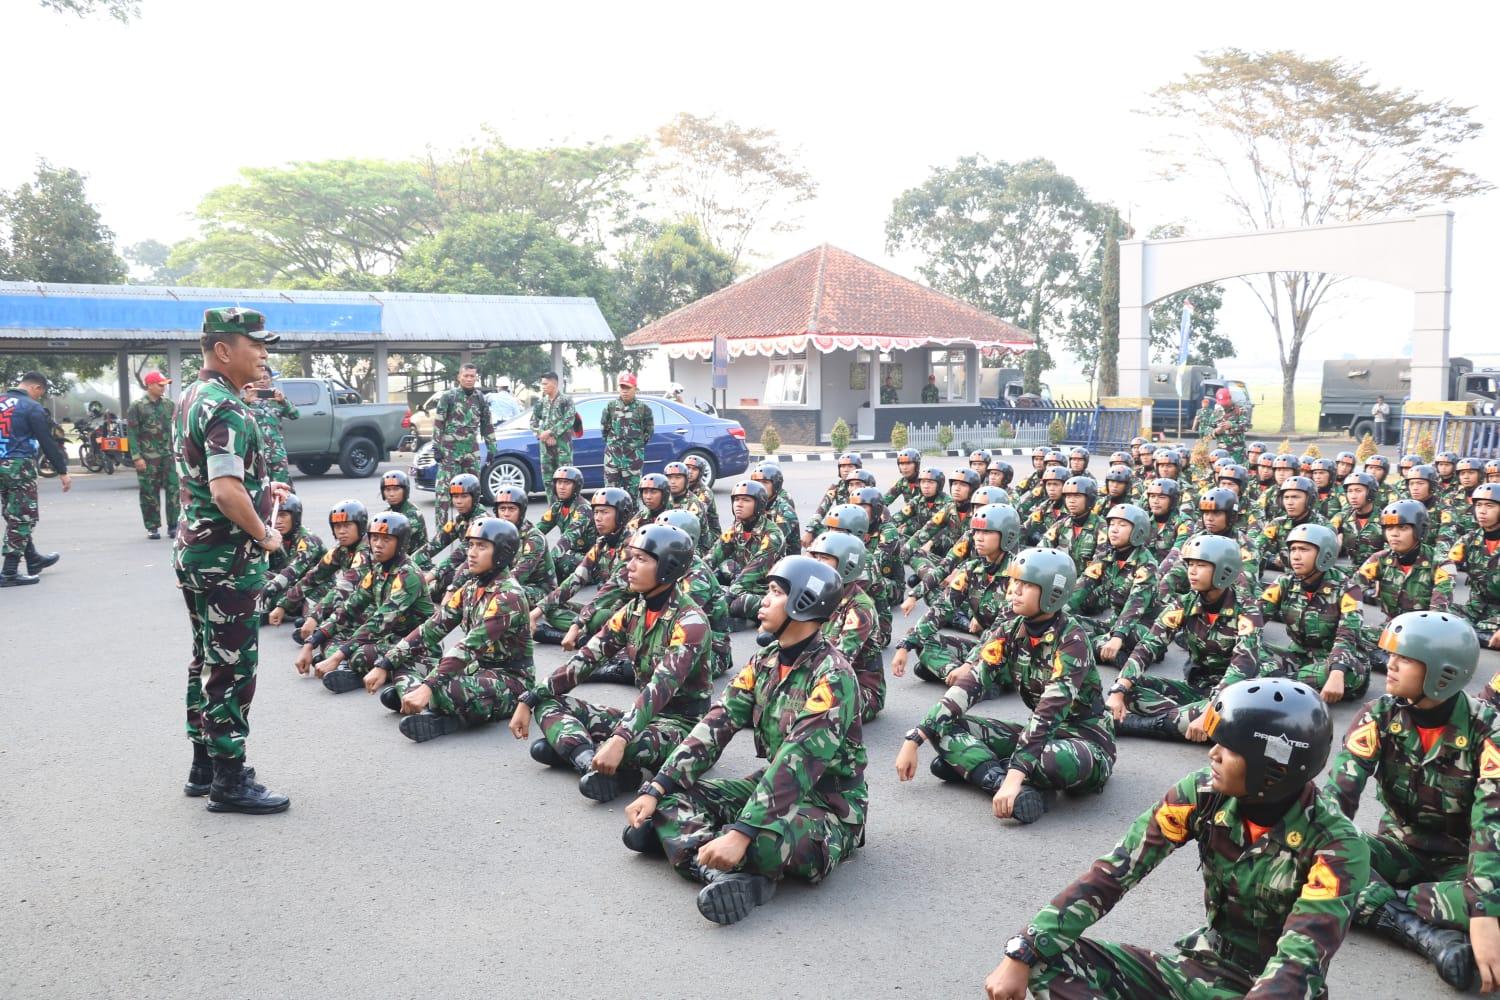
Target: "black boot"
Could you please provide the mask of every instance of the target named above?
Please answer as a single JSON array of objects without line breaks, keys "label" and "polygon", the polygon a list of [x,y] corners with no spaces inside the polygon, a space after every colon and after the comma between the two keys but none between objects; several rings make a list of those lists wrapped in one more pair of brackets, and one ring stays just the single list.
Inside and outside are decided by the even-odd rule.
[{"label": "black boot", "polygon": [[1117,736],[1127,736],[1176,742],[1184,742],[1183,738],[1172,719],[1167,715],[1145,716],[1127,713],[1121,721],[1117,722],[1115,728]]},{"label": "black boot", "polygon": [[253,769],[245,768],[240,760],[214,760],[213,778],[209,793],[208,810],[216,812],[236,812],[254,814],[278,813],[286,810],[290,805],[288,796],[271,792],[255,781]]},{"label": "black boot", "polygon": [[457,732],[464,728],[463,723],[457,717],[434,714],[429,711],[403,717],[399,725],[402,734],[413,741],[419,743]]},{"label": "black boot", "polygon": [[3,567],[0,571],[0,587],[9,587],[29,585],[39,583],[39,578],[33,575],[28,575],[19,571],[20,554],[11,554],[4,557]]},{"label": "black boot", "polygon": [[710,880],[698,894],[697,905],[700,912],[705,918],[722,925],[733,924],[745,918],[758,906],[768,902],[774,895],[777,884],[766,876],[741,872],[716,873],[709,875]]},{"label": "black boot", "polygon": [[625,846],[631,850],[641,854],[663,856],[664,852],[659,838],[656,834],[652,823],[648,820],[637,827],[628,825],[623,829],[622,840]]},{"label": "black boot", "polygon": [[534,641],[542,644],[559,645],[565,637],[566,633],[544,622],[539,622],[532,633]]},{"label": "black boot", "polygon": [[934,757],[930,765],[930,773],[941,780],[947,782],[962,782],[965,778],[942,757]]},{"label": "black boot", "polygon": [[160,540],[161,536],[159,530],[154,528],[147,531],[147,536],[149,540]]},{"label": "black boot", "polygon": [[[184,786],[184,794],[189,797],[201,797],[210,793],[213,775],[211,759],[204,753],[200,756],[196,751],[201,745],[195,744],[195,758],[190,768],[188,780]],[[255,768],[245,765],[242,770],[247,779],[253,781],[255,777]]]},{"label": "black boot", "polygon": [[563,765],[563,760],[545,738],[539,738],[530,745],[529,751],[532,759],[549,767],[555,767]]},{"label": "black boot", "polygon": [[592,769],[582,775],[579,781],[579,791],[585,797],[598,802],[608,802],[639,787],[643,776],[639,768],[622,765],[613,775],[606,775]]},{"label": "black boot", "polygon": [[357,689],[363,686],[363,680],[351,669],[340,667],[332,670],[325,674],[322,679],[323,685],[330,691],[336,694],[346,693]]},{"label": "black boot", "polygon": [[1393,900],[1382,905],[1371,917],[1367,926],[1380,935],[1426,957],[1434,966],[1440,978],[1449,985],[1461,990],[1472,990],[1479,982],[1471,944],[1463,932],[1437,927],[1424,921],[1404,903]]},{"label": "black boot", "polygon": [[1006,762],[998,761],[989,761],[973,771],[967,776],[967,780],[986,791],[992,793],[998,790],[1003,782],[1008,767]]},{"label": "black boot", "polygon": [[602,683],[614,683],[634,685],[636,680],[634,666],[630,660],[622,656],[613,659],[599,666],[589,677],[590,681]]},{"label": "black boot", "polygon": [[34,541],[28,540],[25,554],[27,566],[27,572],[33,575],[38,575],[43,570],[57,563],[60,559],[60,554],[55,552],[42,555],[35,547]]},{"label": "black boot", "polygon": [[1012,818],[1022,825],[1028,825],[1037,821],[1047,812],[1056,793],[1042,791],[1024,783],[1013,804]]},{"label": "black boot", "polygon": [[378,697],[382,705],[392,712],[399,713],[401,708],[401,695],[395,684],[388,684],[380,690]]}]

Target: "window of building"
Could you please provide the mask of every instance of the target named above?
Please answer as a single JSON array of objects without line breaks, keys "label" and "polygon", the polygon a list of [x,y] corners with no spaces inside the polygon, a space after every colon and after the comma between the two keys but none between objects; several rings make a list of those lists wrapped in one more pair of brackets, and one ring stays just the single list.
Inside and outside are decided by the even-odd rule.
[{"label": "window of building", "polygon": [[806,405],[806,362],[805,355],[799,358],[795,356],[784,359],[774,357],[769,364],[766,387],[765,406],[789,406]]},{"label": "window of building", "polygon": [[934,377],[940,400],[947,401],[968,401],[968,375],[967,352],[961,349],[957,350],[942,349],[930,351],[930,370]]}]

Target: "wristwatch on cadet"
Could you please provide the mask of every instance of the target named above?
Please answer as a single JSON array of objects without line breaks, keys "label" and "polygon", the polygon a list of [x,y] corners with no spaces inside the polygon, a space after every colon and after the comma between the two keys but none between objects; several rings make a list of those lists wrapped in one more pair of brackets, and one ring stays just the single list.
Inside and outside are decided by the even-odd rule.
[{"label": "wristwatch on cadet", "polygon": [[1023,936],[1018,934],[1008,940],[1004,949],[1004,955],[1008,958],[1014,959],[1021,962],[1029,967],[1035,965],[1038,957],[1030,942]]},{"label": "wristwatch on cadet", "polygon": [[904,735],[904,740],[913,742],[920,747],[926,741],[926,736],[920,727],[914,727]]},{"label": "wristwatch on cadet", "polygon": [[1108,690],[1107,695],[1121,694],[1125,695],[1129,693],[1130,689],[1122,685],[1117,679]]}]

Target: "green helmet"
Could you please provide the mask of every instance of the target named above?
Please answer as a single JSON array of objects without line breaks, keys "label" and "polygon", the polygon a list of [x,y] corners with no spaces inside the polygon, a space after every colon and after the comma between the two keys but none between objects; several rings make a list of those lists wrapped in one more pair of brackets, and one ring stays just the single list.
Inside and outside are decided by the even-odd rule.
[{"label": "green helmet", "polygon": [[846,585],[860,578],[864,570],[867,557],[867,550],[863,541],[855,535],[844,531],[830,531],[821,533],[806,551],[809,556],[821,554],[833,557],[837,563],[837,571],[842,582]]},{"label": "green helmet", "polygon": [[1288,548],[1293,542],[1301,542],[1315,546],[1318,552],[1315,562],[1315,573],[1323,573],[1333,566],[1339,555],[1340,542],[1339,536],[1327,525],[1311,523],[1303,523],[1293,528],[1287,537]]},{"label": "green helmet", "polygon": [[977,509],[970,517],[969,526],[970,531],[994,531],[999,533],[1002,552],[1015,553],[1019,547],[1021,539],[1021,523],[1019,515],[1015,509],[1008,504],[999,503],[986,505]]},{"label": "green helmet", "polygon": [[1007,571],[1009,578],[1037,585],[1041,590],[1040,610],[1043,615],[1061,610],[1076,583],[1077,573],[1071,557],[1067,552],[1053,548],[1029,548],[1020,552],[1011,563]]},{"label": "green helmet", "polygon": [[869,532],[869,514],[857,503],[846,503],[833,506],[825,515],[823,523],[825,527],[854,534],[862,537]]},{"label": "green helmet", "polygon": [[655,523],[669,525],[677,528],[687,534],[693,542],[695,549],[698,545],[701,537],[701,524],[699,518],[691,512],[684,509],[666,510],[657,516]]},{"label": "green helmet", "polygon": [[971,497],[971,502],[976,508],[991,504],[1007,504],[1011,502],[1008,491],[999,486],[985,485],[976,490]]},{"label": "green helmet", "polygon": [[1131,526],[1130,545],[1137,547],[1145,545],[1150,538],[1151,514],[1133,503],[1117,504],[1109,510],[1106,516],[1106,522],[1117,519],[1129,522]]},{"label": "green helmet", "polygon": [[1243,569],[1243,557],[1239,546],[1235,539],[1227,536],[1204,534],[1200,533],[1189,538],[1181,550],[1183,560],[1207,562],[1214,567],[1211,583],[1212,589],[1223,589],[1231,586]]},{"label": "green helmet", "polygon": [[1437,701],[1444,701],[1460,691],[1472,677],[1477,666],[1480,649],[1476,633],[1465,619],[1442,612],[1416,611],[1399,615],[1388,622],[1379,639],[1379,646],[1382,650],[1421,662],[1427,668],[1423,683],[1423,695]]}]

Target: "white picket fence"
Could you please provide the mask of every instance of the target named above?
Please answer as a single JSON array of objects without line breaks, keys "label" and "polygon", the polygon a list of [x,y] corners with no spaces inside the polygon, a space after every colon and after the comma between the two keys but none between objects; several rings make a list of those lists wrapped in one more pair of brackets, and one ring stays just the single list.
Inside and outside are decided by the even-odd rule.
[{"label": "white picket fence", "polygon": [[908,446],[924,451],[942,450],[937,436],[940,427],[951,426],[953,430],[952,442],[946,447],[959,449],[986,448],[1030,448],[1049,444],[1048,429],[1045,424],[1015,427],[1011,436],[1002,437],[1000,424],[958,423],[959,424],[921,425],[907,424]]}]

